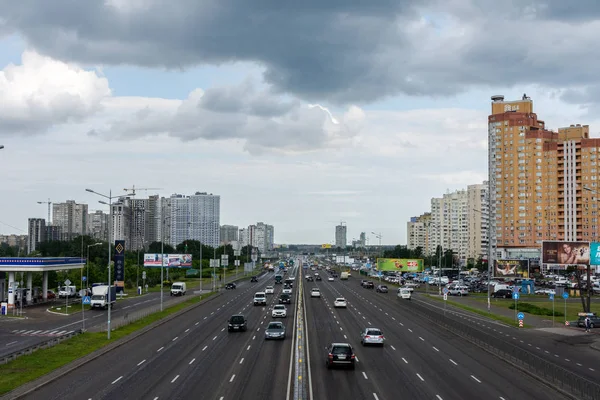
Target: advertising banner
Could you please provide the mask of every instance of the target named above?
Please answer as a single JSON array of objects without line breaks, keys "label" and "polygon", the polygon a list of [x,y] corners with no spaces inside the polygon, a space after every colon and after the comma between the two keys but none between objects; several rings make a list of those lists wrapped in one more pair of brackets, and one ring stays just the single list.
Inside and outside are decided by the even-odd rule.
[{"label": "advertising banner", "polygon": [[322,244],[321,247],[323,249],[330,249],[332,247],[331,244]]},{"label": "advertising banner", "polygon": [[[162,266],[170,268],[192,268],[192,255],[190,254],[144,254],[144,267],[160,267]],[[164,265],[163,263],[163,256],[164,258]]]},{"label": "advertising banner", "polygon": [[571,265],[590,265],[590,243],[588,242],[551,241],[542,241],[542,263],[566,266]]},{"label": "advertising banner", "polygon": [[528,260],[510,259],[500,260],[496,260],[496,264],[494,270],[493,277],[498,278],[529,278]]},{"label": "advertising banner", "polygon": [[119,282],[124,281],[124,270],[125,248],[125,240],[115,240],[115,250],[113,259],[114,261],[114,273],[115,281]]},{"label": "advertising banner", "polygon": [[377,258],[377,269],[380,271],[412,272],[422,272],[424,268],[424,264],[423,259],[399,259],[381,258]]},{"label": "advertising banner", "polygon": [[590,264],[593,265],[600,265],[600,242],[591,242],[590,245]]}]

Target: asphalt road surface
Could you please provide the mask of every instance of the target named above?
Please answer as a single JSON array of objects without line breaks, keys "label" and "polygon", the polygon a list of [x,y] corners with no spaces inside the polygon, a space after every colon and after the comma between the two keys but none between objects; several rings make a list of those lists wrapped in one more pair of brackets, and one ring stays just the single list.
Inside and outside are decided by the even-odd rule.
[{"label": "asphalt road surface", "polygon": [[[455,399],[564,399],[559,394],[488,353],[419,316],[411,309],[412,302],[398,300],[394,293],[379,294],[374,291],[360,288],[357,278],[345,281],[304,282],[304,289],[311,384],[314,399],[366,399],[377,400],[402,398],[446,400]],[[31,394],[30,399],[178,399],[201,398],[222,400],[235,399],[286,399],[292,360],[292,334],[297,291],[294,285],[294,302],[289,306],[286,320],[287,338],[281,341],[264,341],[264,328],[271,319],[270,310],[284,285],[275,285],[275,295],[268,295],[268,307],[252,305],[252,295],[274,281],[271,274],[254,283],[248,282],[189,312],[179,316]],[[333,341],[348,342],[354,346],[358,362],[355,370],[328,370],[325,366],[325,347]],[[387,340],[384,347],[361,347],[359,332],[368,325],[382,329]],[[240,311],[247,316],[249,328],[247,332],[227,333],[227,317]],[[333,300],[341,296],[349,301],[347,309],[334,309]],[[310,298],[311,287],[320,287],[322,298]]]},{"label": "asphalt road surface", "polygon": [[[3,319],[0,325],[0,357],[5,355],[46,341],[54,337],[65,335],[82,328],[82,314],[78,313],[67,315],[62,315],[46,312],[47,305],[26,309],[29,319],[19,319],[13,318]],[[120,299],[112,310],[111,317],[113,321],[126,313],[131,313],[160,304],[160,292],[152,292],[145,295]],[[84,313],[85,321],[85,326],[88,330],[97,325],[104,324],[107,319],[107,310],[91,310]],[[173,299],[169,294],[169,288],[165,287],[163,302]],[[188,295],[199,288],[188,286]],[[232,281],[238,278],[232,277],[226,281]],[[60,300],[51,305],[58,305]]]}]

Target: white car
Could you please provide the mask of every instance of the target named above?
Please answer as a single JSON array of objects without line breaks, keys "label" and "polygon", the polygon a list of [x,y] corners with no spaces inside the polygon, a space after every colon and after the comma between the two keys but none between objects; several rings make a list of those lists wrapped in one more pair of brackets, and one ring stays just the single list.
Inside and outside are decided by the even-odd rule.
[{"label": "white car", "polygon": [[336,298],[334,302],[334,307],[339,308],[346,308],[347,306],[347,302],[345,298]]},{"label": "white car", "polygon": [[282,291],[283,294],[292,294],[292,289],[290,288],[284,288]]},{"label": "white car", "polygon": [[311,297],[321,297],[321,294],[319,289],[317,288],[313,288],[311,291]]},{"label": "white car", "polygon": [[334,281],[334,279],[331,275],[328,279],[328,281]]},{"label": "white car", "polygon": [[274,287],[272,286],[267,286],[265,289],[265,294],[274,294]]},{"label": "white car", "polygon": [[273,308],[272,313],[272,317],[275,318],[279,317],[283,318],[287,317],[287,309],[285,305],[275,305]]}]

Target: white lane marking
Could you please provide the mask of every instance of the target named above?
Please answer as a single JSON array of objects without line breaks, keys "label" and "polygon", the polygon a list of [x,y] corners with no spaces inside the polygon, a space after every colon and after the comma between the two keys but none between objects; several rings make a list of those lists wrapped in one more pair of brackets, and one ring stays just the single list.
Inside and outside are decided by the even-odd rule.
[{"label": "white lane marking", "polygon": [[415,374],[418,376],[421,381],[424,381],[424,379],[419,373]]},{"label": "white lane marking", "polygon": [[249,346],[248,344],[247,351],[249,351],[251,347],[250,344]]},{"label": "white lane marking", "polygon": [[373,395],[375,400],[379,400],[379,399],[376,393],[373,393]]},{"label": "white lane marking", "polygon": [[146,359],[143,360],[137,364],[137,366],[141,366],[142,364],[146,362]]},{"label": "white lane marking", "polygon": [[173,383],[178,379],[180,375],[176,375],[171,382],[172,383]]},{"label": "white lane marking", "polygon": [[175,337],[172,341],[176,341],[178,338],[179,337]]},{"label": "white lane marking", "polygon": [[439,400],[443,400],[441,396],[440,395],[436,395],[436,398]]},{"label": "white lane marking", "polygon": [[216,337],[213,337],[212,341],[213,339],[213,341],[216,340],[217,336],[214,336]]},{"label": "white lane marking", "polygon": [[163,347],[161,347],[156,351],[159,352],[165,348]]},{"label": "white lane marking", "polygon": [[575,363],[577,364],[576,365],[581,366],[583,365],[579,363]]},{"label": "white lane marking", "polygon": [[193,364],[195,362],[196,358],[193,358],[189,363],[189,365]]},{"label": "white lane marking", "polygon": [[242,364],[244,360],[244,358],[241,358],[240,362],[238,363],[241,364]]},{"label": "white lane marking", "polygon": [[12,341],[14,342],[10,342],[5,345],[6,346],[10,346],[14,344],[18,343],[18,341]]},{"label": "white lane marking", "polygon": [[222,330],[222,333],[225,329],[226,328],[222,328],[221,332]]},{"label": "white lane marking", "polygon": [[390,345],[390,346],[395,352],[396,348],[394,346]]},{"label": "white lane marking", "polygon": [[398,323],[402,326],[403,326],[405,325],[401,322]]},{"label": "white lane marking", "polygon": [[210,315],[213,315],[215,313],[213,312],[212,311]]},{"label": "white lane marking", "polygon": [[570,362],[570,359],[566,358],[565,357],[565,361]]},{"label": "white lane marking", "polygon": [[189,328],[185,330],[184,333],[190,332],[189,331],[190,329]]},{"label": "white lane marking", "polygon": [[235,378],[235,374],[233,374],[229,381],[230,383],[233,382],[234,378]]},{"label": "white lane marking", "polygon": [[481,383],[481,381],[473,375],[471,375],[471,379],[472,378],[479,383]]},{"label": "white lane marking", "polygon": [[119,377],[110,384],[114,384],[113,385],[123,378],[123,376],[122,376]]},{"label": "white lane marking", "polygon": [[126,309],[132,307],[130,306],[127,306],[123,307],[123,309]]},{"label": "white lane marking", "polygon": [[365,372],[363,371],[362,373],[364,377],[364,378],[368,380],[368,378]]},{"label": "white lane marking", "polygon": [[448,360],[455,365],[458,365],[454,360],[450,359]]},{"label": "white lane marking", "polygon": [[408,362],[403,356],[402,359],[407,365],[408,363]]},{"label": "white lane marking", "polygon": [[425,339],[421,337],[418,338],[422,341],[425,341]]},{"label": "white lane marking", "polygon": [[408,328],[408,331],[412,333],[413,332],[412,329]]},{"label": "white lane marking", "polygon": [[347,337],[344,333],[344,338],[347,339]]},{"label": "white lane marking", "polygon": [[500,400],[506,400],[504,397],[500,396],[500,398],[499,396]]},{"label": "white lane marking", "polygon": [[360,362],[359,361],[358,357],[355,356],[355,357],[356,362]]},{"label": "white lane marking", "polygon": [[434,345],[433,348],[435,351],[439,352],[439,348],[438,350]]},{"label": "white lane marking", "polygon": [[202,319],[206,320],[208,318],[206,316]]},{"label": "white lane marking", "polygon": [[592,371],[596,371],[594,369],[590,367],[589,370]]},{"label": "white lane marking", "polygon": [[200,322],[196,322],[195,325],[197,326],[199,323]]},{"label": "white lane marking", "polygon": [[204,351],[206,350],[208,346],[203,346],[205,347],[201,350]]},{"label": "white lane marking", "polygon": [[253,340],[255,340],[256,336],[254,335],[252,339]]}]

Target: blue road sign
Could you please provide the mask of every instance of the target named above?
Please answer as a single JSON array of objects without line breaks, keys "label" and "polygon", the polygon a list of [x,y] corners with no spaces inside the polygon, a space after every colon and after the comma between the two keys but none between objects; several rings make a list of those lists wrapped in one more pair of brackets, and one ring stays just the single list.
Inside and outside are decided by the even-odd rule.
[{"label": "blue road sign", "polygon": [[563,292],[562,296],[565,300],[569,298],[569,294],[567,292]]},{"label": "blue road sign", "polygon": [[520,296],[520,294],[518,293],[513,293],[513,299],[515,300],[519,300]]},{"label": "blue road sign", "polygon": [[444,286],[443,292],[444,294],[448,294],[449,293],[449,289],[445,287]]},{"label": "blue road sign", "polygon": [[554,294],[550,293],[549,296],[549,300],[554,300]]},{"label": "blue road sign", "polygon": [[514,286],[513,289],[513,293],[517,293],[519,292],[519,288],[518,286]]},{"label": "blue road sign", "polygon": [[82,302],[84,305],[88,305],[91,304],[91,300],[90,296],[84,296],[82,300]]},{"label": "blue road sign", "polygon": [[87,279],[87,277],[85,276],[84,277],[83,275],[82,280],[84,283]]},{"label": "blue road sign", "polygon": [[520,312],[517,314],[517,318],[520,320],[523,320],[524,318],[524,313]]},{"label": "blue road sign", "polygon": [[426,277],[425,275],[424,280],[426,283],[429,281],[429,277],[427,276]]}]

